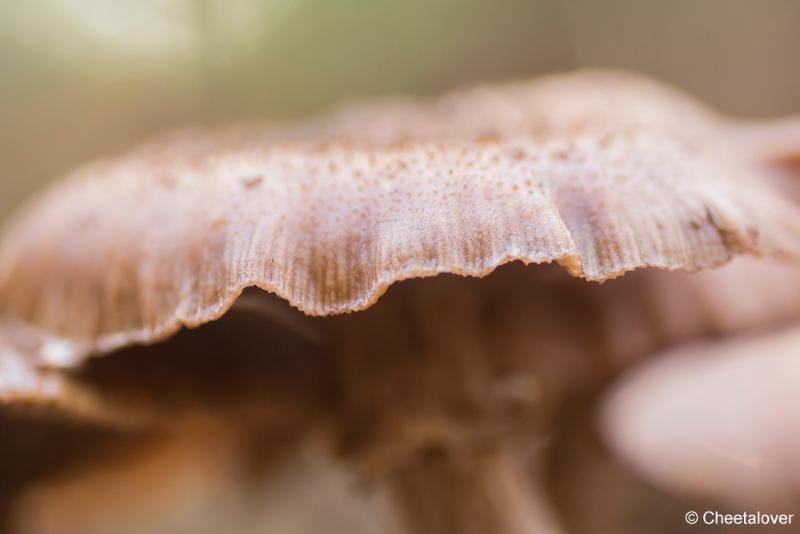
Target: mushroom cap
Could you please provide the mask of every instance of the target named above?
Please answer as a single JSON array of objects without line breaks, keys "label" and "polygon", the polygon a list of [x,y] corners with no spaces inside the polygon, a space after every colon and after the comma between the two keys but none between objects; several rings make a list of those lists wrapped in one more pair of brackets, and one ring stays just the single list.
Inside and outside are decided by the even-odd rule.
[{"label": "mushroom cap", "polygon": [[7,228],[0,248],[0,316],[16,318],[71,345],[73,354],[112,350],[131,343],[162,340],[183,326],[194,327],[222,316],[246,287],[256,286],[279,295],[309,315],[326,315],[366,309],[395,281],[444,273],[483,276],[510,260],[531,263],[558,262],[576,276],[600,282],[641,267],[694,270],[722,265],[738,254],[792,256],[800,246],[800,213],[771,189],[731,122],[677,92],[636,76],[616,73],[580,73],[451,94],[429,103],[395,102],[347,109],[322,119],[294,125],[248,126],[221,132],[184,132],[113,159],[81,168],[23,210]]},{"label": "mushroom cap", "polygon": [[800,443],[800,391],[797,386],[800,369],[800,329],[795,329],[718,342],[684,344],[657,355],[635,368],[617,383],[605,400],[601,421],[607,443],[628,464],[652,482],[681,493],[722,499],[735,506],[773,507],[794,504],[800,491],[800,460],[797,454]]},{"label": "mushroom cap", "polygon": [[0,336],[0,404],[28,403],[37,404],[42,403],[57,402],[67,396],[64,392],[65,383],[58,377],[52,376],[46,376],[31,363],[31,359],[14,346],[6,339]]},{"label": "mushroom cap", "polygon": [[[17,415],[24,415],[32,412],[38,418],[43,419],[89,421],[101,424],[112,424],[126,426],[119,415],[121,411],[106,404],[94,392],[75,384],[65,375],[43,369],[36,365],[37,359],[36,349],[38,345],[37,338],[29,329],[16,323],[0,324],[0,414],[10,411]],[[129,422],[133,424],[131,410],[125,410]]]}]

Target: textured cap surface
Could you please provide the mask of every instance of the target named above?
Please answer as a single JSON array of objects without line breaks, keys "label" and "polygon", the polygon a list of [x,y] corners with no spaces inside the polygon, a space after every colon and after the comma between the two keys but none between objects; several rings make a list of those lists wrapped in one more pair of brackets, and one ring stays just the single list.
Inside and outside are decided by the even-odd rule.
[{"label": "textured cap surface", "polygon": [[640,267],[695,270],[720,265],[738,253],[794,255],[800,243],[800,217],[794,208],[769,190],[756,166],[730,133],[731,123],[676,92],[630,75],[584,73],[457,93],[430,103],[397,102],[342,111],[319,121],[290,126],[247,127],[220,133],[186,132],[111,160],[84,167],[44,195],[7,228],[0,250],[0,312],[75,343],[77,352],[110,350],[127,344],[161,339],[183,326],[196,326],[222,315],[246,286],[257,286],[277,294],[308,314],[327,315],[367,308],[395,281],[445,272],[480,276],[509,261],[558,262],[575,275],[599,282]]}]

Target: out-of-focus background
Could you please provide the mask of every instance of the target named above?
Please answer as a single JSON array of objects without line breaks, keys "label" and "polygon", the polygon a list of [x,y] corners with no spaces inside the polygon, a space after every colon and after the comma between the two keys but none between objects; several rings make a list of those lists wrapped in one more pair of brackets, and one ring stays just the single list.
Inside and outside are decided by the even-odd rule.
[{"label": "out-of-focus background", "polygon": [[0,221],[38,187],[77,164],[120,149],[167,128],[266,118],[290,118],[318,111],[341,100],[388,94],[429,94],[484,81],[526,77],[577,67],[608,67],[632,69],[664,79],[736,116],[776,115],[800,111],[800,3],[796,0],[603,0],[63,0],[3,1],[0,9]]}]

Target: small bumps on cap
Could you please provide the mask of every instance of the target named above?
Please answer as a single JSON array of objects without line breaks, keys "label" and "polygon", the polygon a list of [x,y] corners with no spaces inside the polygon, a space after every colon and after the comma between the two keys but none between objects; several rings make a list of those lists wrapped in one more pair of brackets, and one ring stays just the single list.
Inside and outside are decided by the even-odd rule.
[{"label": "small bumps on cap", "polygon": [[794,207],[772,191],[735,131],[735,123],[676,91],[634,75],[595,72],[572,74],[453,93],[430,102],[396,101],[352,107],[312,121],[286,125],[245,126],[220,132],[191,131],[175,134],[124,155],[79,169],[30,205],[7,227],[0,249],[0,315],[21,320],[47,334],[69,341],[81,353],[109,351],[131,343],[159,341],[184,326],[194,327],[222,316],[247,286],[271,291],[309,315],[330,315],[366,309],[395,281],[444,273],[483,276],[506,262],[559,263],[576,276],[600,282],[641,267],[695,270],[721,265],[737,254],[793,256],[800,246],[800,216]]}]

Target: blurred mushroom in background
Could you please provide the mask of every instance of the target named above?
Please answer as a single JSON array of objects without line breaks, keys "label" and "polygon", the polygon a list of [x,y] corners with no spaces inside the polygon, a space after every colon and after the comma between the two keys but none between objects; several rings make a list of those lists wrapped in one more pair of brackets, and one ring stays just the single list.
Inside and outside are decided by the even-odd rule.
[{"label": "blurred mushroom in background", "polygon": [[[32,385],[30,396],[9,395],[3,407],[15,411],[20,400],[35,402],[58,425],[64,416],[94,422],[73,398],[85,398],[108,414],[100,426],[110,433],[78,463],[64,457],[59,467],[22,478],[6,493],[9,524],[19,532],[177,532],[207,528],[230,531],[328,532],[337,523],[342,531],[455,532],[580,532],[565,509],[592,510],[592,500],[606,495],[582,493],[579,501],[552,484],[571,405],[604,390],[627,366],[661,349],[710,336],[726,338],[789,324],[800,315],[800,210],[774,183],[775,133],[766,121],[757,127],[718,114],[677,91],[637,75],[596,70],[455,92],[428,102],[396,100],[347,108],[310,121],[179,132],[126,154],[80,168],[19,212],[5,230],[0,248],[0,308],[7,361],[17,361]],[[305,453],[314,467],[295,476],[306,484],[333,479],[330,498],[344,507],[319,506],[317,521],[270,527],[257,511],[289,482],[279,473]],[[35,410],[6,424],[6,433],[44,417]],[[628,439],[624,424],[610,430],[610,440]],[[799,123],[779,122],[775,129],[796,134]],[[622,517],[610,530],[636,532]],[[299,497],[296,514],[310,514]],[[57,386],[40,396],[47,379]],[[102,512],[85,508],[101,499]],[[31,467],[39,460],[17,453]],[[41,445],[58,450],[61,439]]]},{"label": "blurred mushroom in background", "polygon": [[800,391],[797,386],[800,373],[800,343],[796,329],[776,334],[763,335],[750,339],[681,346],[661,355],[630,374],[610,397],[604,415],[606,433],[610,442],[632,464],[651,479],[683,493],[714,497],[754,510],[790,511],[800,495],[800,464],[797,453],[800,448]]}]

